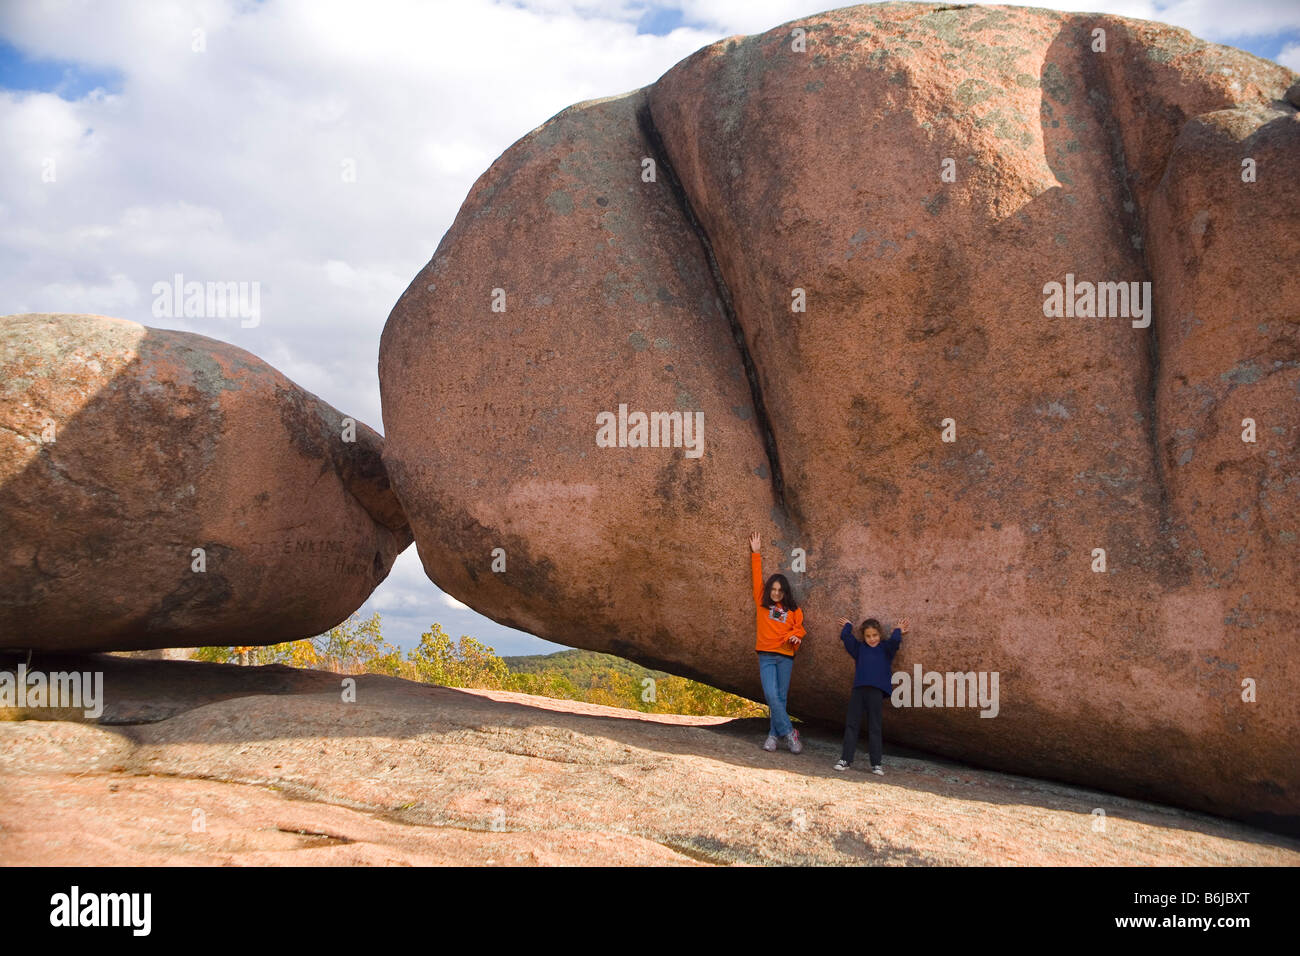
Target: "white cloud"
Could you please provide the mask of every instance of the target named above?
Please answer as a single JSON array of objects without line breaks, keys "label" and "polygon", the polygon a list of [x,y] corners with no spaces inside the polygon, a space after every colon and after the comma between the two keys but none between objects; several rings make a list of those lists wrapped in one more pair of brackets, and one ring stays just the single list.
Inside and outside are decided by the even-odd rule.
[{"label": "white cloud", "polygon": [[[72,280],[45,285],[36,292],[36,299],[63,302],[62,312],[92,312],[113,316],[134,308],[141,298],[135,283],[123,274],[116,273],[97,283]],[[30,308],[21,311],[35,311]]]},{"label": "white cloud", "polygon": [[[306,388],[381,430],[376,374],[378,337],[392,304],[433,252],[475,178],[518,137],[573,102],[646,84],[709,38],[684,30],[669,38],[636,35],[633,7],[614,7],[609,17],[581,20],[571,4],[421,3],[279,2],[260,5],[207,1],[144,7],[128,3],[5,5],[0,11],[0,32],[28,55],[54,57],[121,72],[123,90],[68,102],[50,94],[0,94],[0,130],[11,147],[0,154],[0,203],[6,226],[0,249],[9,267],[0,279],[0,297],[9,311],[86,309],[229,340],[270,361],[286,354],[298,357],[285,372]],[[178,274],[197,281],[257,281],[262,293],[262,322],[247,330],[235,322],[154,318],[147,295],[128,295]],[[195,28],[205,29],[203,53],[192,49]],[[54,162],[55,182],[41,181],[45,162]]]},{"label": "white cloud", "polygon": [[[1102,13],[1161,22],[1186,29],[1204,39],[1224,43],[1245,38],[1266,36],[1300,28],[1300,2],[1292,0],[1197,0],[1034,0],[1021,5],[1069,12]],[[689,23],[697,23],[721,33],[761,33],[784,23],[849,4],[829,4],[821,0],[682,0],[680,5]],[[982,5],[994,5],[993,0],[975,0]]]},{"label": "white cloud", "polygon": [[563,647],[490,621],[469,609],[462,603],[430,583],[424,573],[416,548],[412,547],[398,557],[388,577],[359,611],[364,618],[378,611],[385,639],[407,650],[417,646],[421,635],[436,621],[454,640],[467,633],[493,647],[501,655],[544,653]]},{"label": "white cloud", "polygon": [[1205,39],[1221,42],[1268,35],[1287,30],[1300,28],[1300,4],[1292,0],[1252,0],[1246,4],[1239,0],[1179,0],[1173,3],[1159,2],[1149,4],[1151,11],[1146,14],[1136,13],[1132,15],[1180,26]]}]

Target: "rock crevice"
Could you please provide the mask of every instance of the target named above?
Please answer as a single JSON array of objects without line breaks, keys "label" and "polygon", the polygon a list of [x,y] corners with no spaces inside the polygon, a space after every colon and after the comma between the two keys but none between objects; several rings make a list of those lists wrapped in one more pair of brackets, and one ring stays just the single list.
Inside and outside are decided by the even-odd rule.
[{"label": "rock crevice", "polygon": [[657,170],[661,171],[678,207],[700,243],[720,305],[741,358],[768,462],[773,493],[777,506],[783,514],[788,512],[784,480],[775,436],[765,404],[758,368],[747,344],[744,330],[737,316],[734,298],[718,264],[711,240],[696,214],[689,198],[673,167],[668,150],[655,123],[652,110],[647,97],[638,106],[636,114],[638,126],[652,152]]}]

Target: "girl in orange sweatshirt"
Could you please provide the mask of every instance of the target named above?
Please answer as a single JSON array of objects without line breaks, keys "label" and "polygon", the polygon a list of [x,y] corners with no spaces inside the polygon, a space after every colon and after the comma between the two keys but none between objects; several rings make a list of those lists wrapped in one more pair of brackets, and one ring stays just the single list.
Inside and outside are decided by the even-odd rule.
[{"label": "girl in orange sweatshirt", "polygon": [[758,653],[760,678],[770,715],[770,732],[763,746],[766,751],[776,751],[778,739],[785,738],[791,752],[798,754],[802,749],[798,731],[793,728],[786,707],[794,656],[806,632],[803,623],[803,614],[784,574],[774,574],[764,584],[759,550],[761,545],[760,535],[756,532],[750,535],[752,584],[756,611],[756,649]]}]

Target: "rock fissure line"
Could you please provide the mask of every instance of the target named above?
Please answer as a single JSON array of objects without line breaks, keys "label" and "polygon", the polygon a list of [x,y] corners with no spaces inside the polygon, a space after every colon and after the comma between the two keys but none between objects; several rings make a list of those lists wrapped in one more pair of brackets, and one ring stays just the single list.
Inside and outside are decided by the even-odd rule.
[{"label": "rock fissure line", "polygon": [[[1115,117],[1115,104],[1124,91],[1114,83],[1111,72],[1097,64],[1094,57],[1084,56],[1079,68],[1093,88],[1104,90],[1105,102],[1093,105],[1093,111],[1108,139],[1113,167],[1119,170],[1118,183],[1121,203],[1127,203],[1131,210],[1123,218],[1125,233],[1140,236],[1143,279],[1151,282],[1151,294],[1147,303],[1149,325],[1146,329],[1148,366],[1146,383],[1141,397],[1147,408],[1147,430],[1154,474],[1156,480],[1161,535],[1169,532],[1171,521],[1171,503],[1163,455],[1160,447],[1157,414],[1160,366],[1156,285],[1149,258],[1149,232],[1146,221],[1148,210],[1141,205],[1132,188],[1132,179],[1123,134]],[[1172,160],[1176,134],[1166,157],[1166,169]]]},{"label": "rock fissure line", "polygon": [[718,265],[711,241],[695,213],[688,197],[670,162],[665,145],[654,121],[647,95],[637,109],[636,114],[641,133],[649,146],[657,169],[664,174],[665,180],[678,205],[701,245],[725,316],[741,357],[768,461],[772,487],[777,505],[783,514],[788,514],[784,482],[774,435],[763,397],[756,365],[747,346],[743,329],[739,322],[731,293]]}]

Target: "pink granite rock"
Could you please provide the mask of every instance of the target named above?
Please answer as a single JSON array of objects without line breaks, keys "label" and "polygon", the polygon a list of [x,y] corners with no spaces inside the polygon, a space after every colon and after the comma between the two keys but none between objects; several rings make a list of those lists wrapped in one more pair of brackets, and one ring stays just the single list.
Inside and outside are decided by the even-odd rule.
[{"label": "pink granite rock", "polygon": [[[569,108],[515,144],[477,182],[435,255],[392,310],[379,355],[388,465],[430,577],[481,613],[564,644],[614,652],[760,699],[745,540],[751,528],[763,532],[768,570],[787,569],[803,602],[810,636],[796,661],[789,705],[803,718],[841,720],[853,673],[832,623],[839,616],[913,620],[895,670],[999,676],[997,708],[916,705],[887,711],[886,738],[984,764],[1287,826],[1299,825],[1300,768],[1289,742],[1300,729],[1299,499],[1300,153],[1290,70],[1156,23],[1033,9],[889,4],[832,11],[697,51],[646,90]],[[602,446],[597,416],[629,411],[703,413],[704,448]],[[1245,417],[1255,420],[1255,442],[1242,441]]]},{"label": "pink granite rock", "polygon": [[41,314],[0,317],[0,613],[0,646],[65,651],[267,644],[315,636],[344,619],[364,602],[412,538],[382,466],[380,435],[355,422],[355,441],[344,441],[345,416],[242,349],[196,334],[160,330],[102,316]]}]

